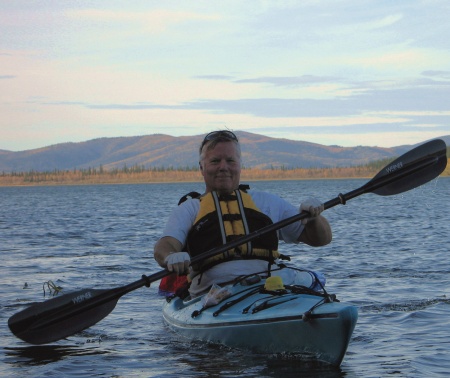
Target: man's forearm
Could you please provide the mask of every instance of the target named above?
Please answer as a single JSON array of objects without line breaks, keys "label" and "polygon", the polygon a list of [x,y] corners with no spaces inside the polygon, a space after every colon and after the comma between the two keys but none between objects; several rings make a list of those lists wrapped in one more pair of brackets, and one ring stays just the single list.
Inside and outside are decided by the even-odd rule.
[{"label": "man's forearm", "polygon": [[182,246],[180,242],[176,239],[171,237],[163,237],[157,241],[154,247],[154,258],[162,268],[166,266],[165,260],[168,255],[173,252],[179,252],[182,250]]},{"label": "man's forearm", "polygon": [[332,233],[331,228],[326,218],[322,216],[318,216],[318,217],[310,219],[306,225],[305,228],[299,238],[299,242],[300,241],[311,246],[322,246],[326,245],[330,243],[332,239]]}]

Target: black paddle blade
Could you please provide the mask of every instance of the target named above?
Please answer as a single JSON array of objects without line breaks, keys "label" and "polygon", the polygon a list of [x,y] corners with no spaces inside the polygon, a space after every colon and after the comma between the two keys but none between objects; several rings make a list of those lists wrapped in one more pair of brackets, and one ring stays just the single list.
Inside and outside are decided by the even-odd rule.
[{"label": "black paddle blade", "polygon": [[96,323],[108,315],[114,308],[118,300],[118,297],[111,299],[110,290],[99,290],[86,289],[79,291],[63,295],[40,303],[34,304],[11,317],[7,323],[12,333],[19,338],[29,343],[38,345],[48,343],[65,338],[89,327]]},{"label": "black paddle blade", "polygon": [[366,185],[370,188],[370,192],[384,196],[398,194],[410,190],[426,183],[437,177],[443,172],[447,165],[446,146],[445,142],[440,139],[436,139],[423,144],[406,153],[385,167]]}]

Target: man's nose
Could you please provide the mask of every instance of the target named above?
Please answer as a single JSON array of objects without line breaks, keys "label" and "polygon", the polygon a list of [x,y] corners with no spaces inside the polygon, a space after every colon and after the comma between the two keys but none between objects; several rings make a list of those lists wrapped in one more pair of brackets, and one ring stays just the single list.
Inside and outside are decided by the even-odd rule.
[{"label": "man's nose", "polygon": [[226,160],[221,160],[219,164],[219,169],[221,170],[226,169],[228,168],[228,164]]}]

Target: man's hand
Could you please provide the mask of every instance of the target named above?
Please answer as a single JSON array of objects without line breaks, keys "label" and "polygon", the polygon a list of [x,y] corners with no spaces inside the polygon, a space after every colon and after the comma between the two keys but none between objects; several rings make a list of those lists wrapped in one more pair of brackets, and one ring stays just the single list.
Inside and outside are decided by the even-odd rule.
[{"label": "man's hand", "polygon": [[303,212],[307,212],[311,215],[309,217],[302,219],[302,224],[306,225],[309,219],[314,218],[318,216],[323,212],[324,208],[324,204],[319,201],[318,199],[314,198],[309,198],[301,203],[300,208],[300,212],[305,211]]},{"label": "man's hand", "polygon": [[171,272],[175,272],[178,275],[185,275],[189,273],[190,257],[187,252],[171,252],[165,259],[166,268]]}]

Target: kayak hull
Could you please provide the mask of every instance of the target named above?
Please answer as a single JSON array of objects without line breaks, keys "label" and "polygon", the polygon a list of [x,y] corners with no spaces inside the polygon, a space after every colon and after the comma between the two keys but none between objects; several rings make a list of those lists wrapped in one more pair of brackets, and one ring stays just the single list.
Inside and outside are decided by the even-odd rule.
[{"label": "kayak hull", "polygon": [[347,304],[330,300],[325,297],[306,293],[299,293],[298,290],[272,293],[264,292],[263,282],[257,285],[244,286],[239,284],[233,287],[231,297],[214,306],[203,309],[202,297],[191,300],[171,299],[163,307],[163,317],[166,324],[175,332],[191,340],[199,340],[260,353],[275,354],[284,353],[300,355],[306,358],[324,362],[337,366],[341,365],[358,317],[357,307]]}]

